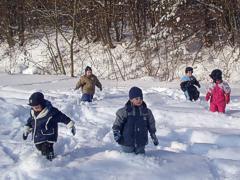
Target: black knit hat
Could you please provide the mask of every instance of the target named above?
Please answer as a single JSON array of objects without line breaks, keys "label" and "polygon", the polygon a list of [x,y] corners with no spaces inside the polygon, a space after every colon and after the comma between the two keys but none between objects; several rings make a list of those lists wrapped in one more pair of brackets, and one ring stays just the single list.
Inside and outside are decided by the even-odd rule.
[{"label": "black knit hat", "polygon": [[92,68],[88,66],[85,68],[85,72],[90,71],[92,71]]},{"label": "black knit hat", "polygon": [[219,69],[214,69],[209,76],[213,79],[214,83],[215,82],[218,80],[220,80],[221,82],[222,78],[222,71]]},{"label": "black knit hat", "polygon": [[193,68],[191,67],[186,67],[185,72],[186,73],[190,72],[189,71],[193,73]]},{"label": "black knit hat", "polygon": [[129,92],[129,99],[131,99],[139,97],[143,99],[143,94],[141,89],[137,87],[132,87]]},{"label": "black knit hat", "polygon": [[36,92],[32,94],[29,99],[29,104],[27,105],[33,106],[42,105],[46,104],[45,103],[44,95],[40,92]]}]

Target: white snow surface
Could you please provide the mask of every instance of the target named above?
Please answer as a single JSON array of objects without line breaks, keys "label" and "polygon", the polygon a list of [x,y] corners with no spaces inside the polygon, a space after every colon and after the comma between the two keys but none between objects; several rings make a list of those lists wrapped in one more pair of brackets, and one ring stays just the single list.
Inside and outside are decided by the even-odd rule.
[{"label": "white snow surface", "polygon": [[[231,84],[232,90],[231,102],[227,107],[226,114],[212,113],[208,111],[208,103],[204,101],[205,85],[202,84],[200,101],[194,102],[187,102],[179,87],[179,82],[160,82],[151,78],[145,78],[123,82],[102,80],[103,92],[97,90],[93,102],[88,104],[78,103],[82,92],[73,90],[78,79],[65,76],[31,75],[10,75],[3,73],[0,76],[0,174],[0,180],[17,179],[25,180],[33,179],[50,180],[54,179],[109,180],[150,180],[169,179],[190,180],[199,179],[203,180],[210,179],[240,179],[240,109],[239,94],[240,86],[236,84]],[[128,99],[128,91],[131,86],[140,86],[143,90],[144,100],[152,111],[156,119],[157,135],[160,144],[156,148],[149,137],[145,155],[124,154],[114,141],[111,128],[115,119],[115,112],[125,104]],[[28,117],[30,108],[27,104],[29,96],[36,91],[40,91],[44,93],[46,99],[50,100],[52,104],[76,122],[77,133],[74,137],[64,124],[59,124],[59,135],[58,142],[54,145],[56,157],[52,162],[45,159],[36,149],[29,136],[27,141],[22,141],[22,131]]]}]

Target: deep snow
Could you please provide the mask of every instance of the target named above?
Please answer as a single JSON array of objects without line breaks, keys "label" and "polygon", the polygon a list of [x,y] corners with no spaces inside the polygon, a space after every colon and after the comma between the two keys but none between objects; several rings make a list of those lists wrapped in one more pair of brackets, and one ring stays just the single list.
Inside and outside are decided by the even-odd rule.
[{"label": "deep snow", "polygon": [[[178,82],[169,83],[161,82],[148,78],[123,82],[111,81],[102,81],[104,88],[102,92],[97,91],[93,103],[87,104],[79,104],[80,91],[73,91],[78,78],[71,78],[64,76],[30,75],[16,75],[0,74],[0,179],[79,179],[90,180],[94,179],[107,180],[133,180],[138,179],[142,180],[177,179],[189,180],[198,179],[240,179],[240,126],[239,119],[240,115],[239,86],[235,84],[230,84],[233,92],[230,105],[228,105],[226,114],[212,113],[208,111],[208,103],[204,101],[204,84],[201,90],[201,99],[196,102],[186,102],[184,95],[180,90]],[[153,112],[156,120],[157,134],[160,143],[158,147],[153,146],[151,139],[146,149],[146,156],[121,153],[119,146],[114,142],[111,128],[115,118],[115,113],[128,99],[128,90],[133,84],[143,88],[144,99]],[[60,124],[58,143],[54,145],[57,156],[51,163],[42,157],[33,144],[30,137],[26,141],[22,141],[22,128],[29,115],[28,98],[33,91],[42,91],[52,104],[64,112],[76,122],[77,135],[73,137],[70,132],[64,125]]]}]

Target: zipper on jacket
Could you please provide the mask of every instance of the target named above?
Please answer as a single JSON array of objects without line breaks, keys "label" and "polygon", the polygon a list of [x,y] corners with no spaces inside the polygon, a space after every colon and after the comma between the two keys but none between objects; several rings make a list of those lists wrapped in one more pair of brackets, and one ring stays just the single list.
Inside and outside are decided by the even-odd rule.
[{"label": "zipper on jacket", "polygon": [[134,124],[134,139],[135,149],[137,146],[137,141],[136,143],[137,134],[136,121]]},{"label": "zipper on jacket", "polygon": [[37,118],[36,120],[33,116],[35,123],[34,128],[33,139],[34,141],[36,130]]},{"label": "zipper on jacket", "polygon": [[135,147],[136,149],[137,147],[137,137],[139,129],[138,127],[137,129],[136,123],[137,125],[137,121],[140,120],[137,118],[140,118],[140,114],[141,112],[139,107],[138,109],[138,113],[135,107],[134,109],[135,113],[134,116],[134,120],[135,118],[134,123],[134,135],[135,135],[134,139],[135,143],[134,141]]}]

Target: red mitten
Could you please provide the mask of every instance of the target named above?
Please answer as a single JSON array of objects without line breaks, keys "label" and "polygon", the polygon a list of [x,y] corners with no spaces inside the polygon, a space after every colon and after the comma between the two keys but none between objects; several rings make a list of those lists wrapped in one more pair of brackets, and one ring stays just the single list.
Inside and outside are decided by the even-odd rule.
[{"label": "red mitten", "polygon": [[211,96],[211,94],[212,93],[208,92],[205,97],[205,98],[207,102],[210,98]]},{"label": "red mitten", "polygon": [[225,101],[227,105],[230,101],[230,94],[228,93],[229,94],[225,94]]}]

